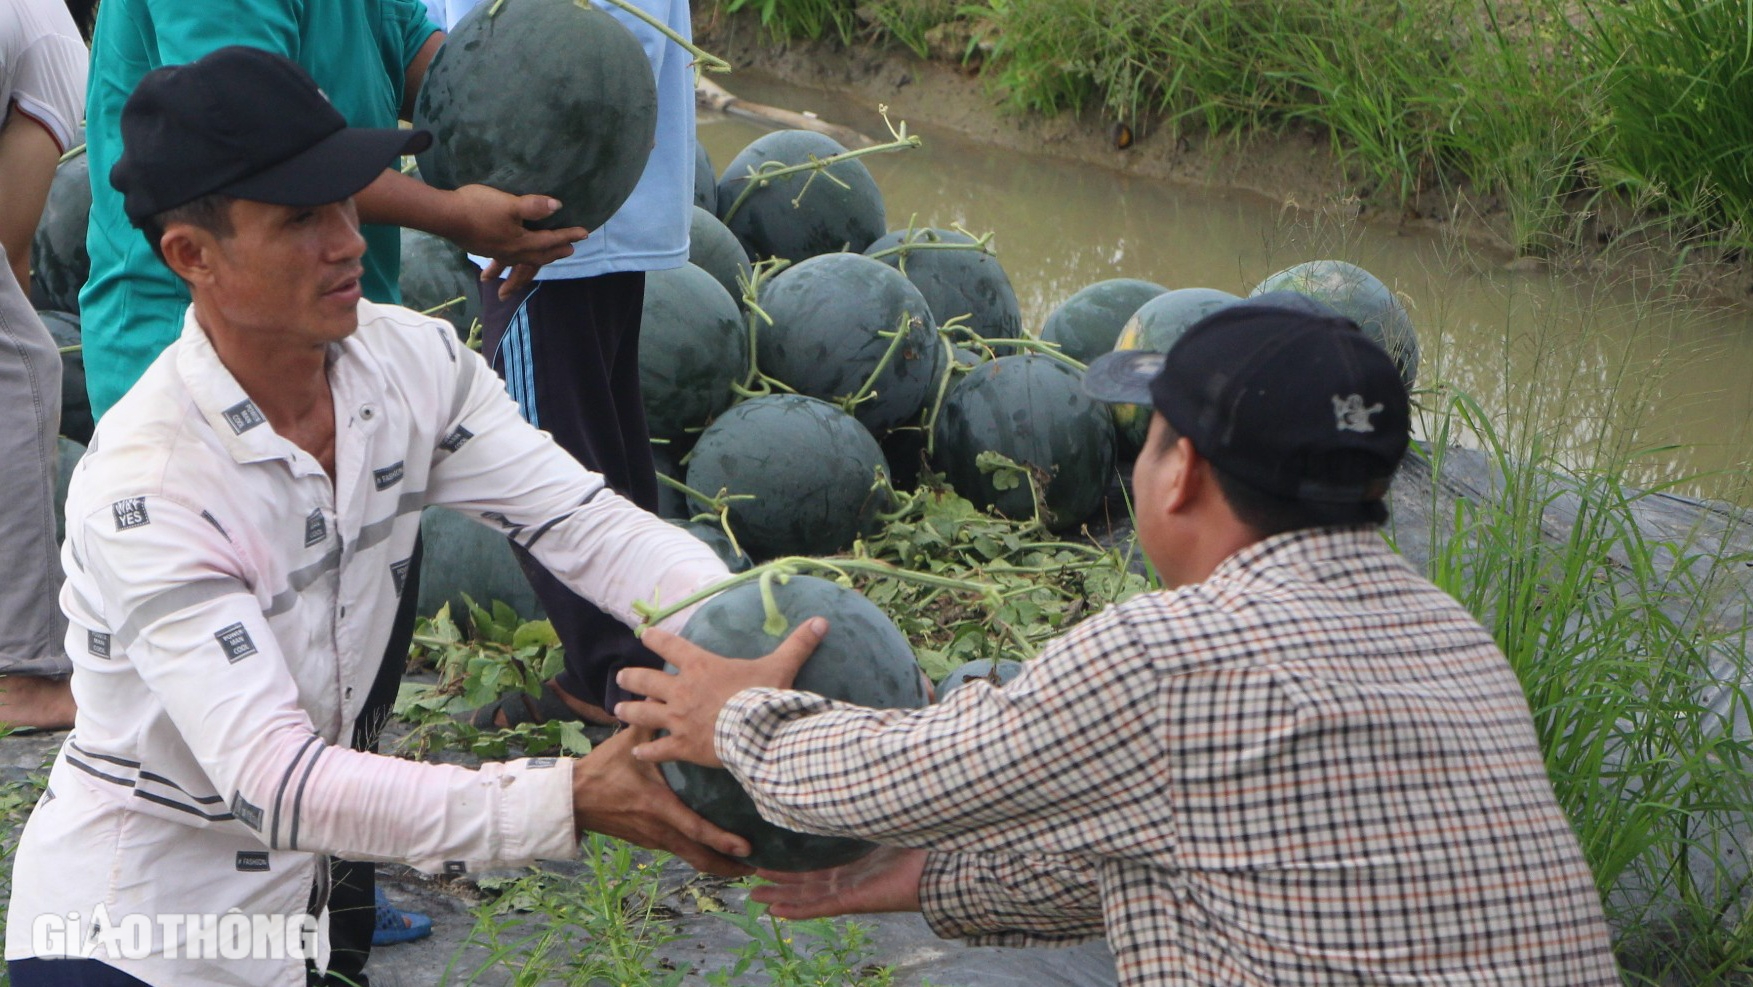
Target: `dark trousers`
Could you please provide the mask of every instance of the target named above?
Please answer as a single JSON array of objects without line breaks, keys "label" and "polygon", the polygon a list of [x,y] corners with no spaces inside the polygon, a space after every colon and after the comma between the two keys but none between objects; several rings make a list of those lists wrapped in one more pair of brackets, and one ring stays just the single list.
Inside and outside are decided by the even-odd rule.
[{"label": "dark trousers", "polygon": [[11,987],[150,987],[146,983],[96,959],[31,959],[7,961],[7,971]]},{"label": "dark trousers", "polygon": [[[558,444],[586,467],[603,475],[609,488],[649,511],[657,508],[657,483],[639,384],[638,338],[643,306],[644,272],[627,272],[584,278],[541,281],[501,302],[495,284],[483,284],[483,350],[529,421],[552,435]],[[556,679],[562,691],[607,709],[630,696],[613,681],[617,670],[630,666],[661,667],[661,659],[640,644],[627,626],[577,595],[520,548],[517,555],[565,650],[565,669]]]},{"label": "dark trousers", "polygon": [[[330,963],[326,977],[310,976],[312,987],[369,987],[369,977],[363,970],[370,957],[372,936],[375,925],[375,863],[330,859],[331,883],[328,901],[329,912]],[[383,727],[390,716],[407,661],[415,621],[423,543],[417,537],[389,641],[363,709],[355,723],[351,744],[354,749],[376,751]]]}]

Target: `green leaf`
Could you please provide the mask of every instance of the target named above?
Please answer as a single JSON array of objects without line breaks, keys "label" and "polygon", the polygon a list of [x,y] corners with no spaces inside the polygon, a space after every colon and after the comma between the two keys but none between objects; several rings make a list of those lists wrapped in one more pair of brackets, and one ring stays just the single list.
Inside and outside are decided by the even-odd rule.
[{"label": "green leaf", "polygon": [[585,734],[580,723],[573,721],[553,721],[558,725],[559,738],[558,742],[562,751],[569,755],[581,757],[589,753],[594,746]]},{"label": "green leaf", "polygon": [[561,643],[549,620],[529,621],[517,627],[513,635],[511,644],[514,649],[522,649],[537,646],[553,647]]}]

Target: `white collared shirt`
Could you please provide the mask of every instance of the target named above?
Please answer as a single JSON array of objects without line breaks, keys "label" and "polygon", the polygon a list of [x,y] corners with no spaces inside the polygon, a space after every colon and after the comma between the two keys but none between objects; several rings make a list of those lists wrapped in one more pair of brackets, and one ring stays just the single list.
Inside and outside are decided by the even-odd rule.
[{"label": "white collared shirt", "polygon": [[[336,416],[334,482],[313,457],[276,433],[223,365],[190,309],[182,335],[101,422],[68,492],[64,594],[78,715],[16,854],[6,958],[54,954],[31,940],[34,916],[79,912],[85,935],[64,952],[85,955],[94,947],[89,919],[100,902],[113,926],[124,916],[226,912],[273,915],[305,913],[325,854],[406,862],[433,872],[573,856],[570,760],[533,759],[466,769],[350,751],[345,745],[384,652],[424,506],[447,505],[508,534],[586,598],[631,624],[635,600],[676,600],[725,577],[724,565],[704,544],[625,501],[521,418],[498,378],[478,355],[458,344],[449,325],[399,308],[361,302],[359,332],[331,347],[329,370]],[[151,958],[95,956],[149,983],[304,984],[302,960],[167,960],[167,945],[186,956],[187,944],[154,917]]]}]

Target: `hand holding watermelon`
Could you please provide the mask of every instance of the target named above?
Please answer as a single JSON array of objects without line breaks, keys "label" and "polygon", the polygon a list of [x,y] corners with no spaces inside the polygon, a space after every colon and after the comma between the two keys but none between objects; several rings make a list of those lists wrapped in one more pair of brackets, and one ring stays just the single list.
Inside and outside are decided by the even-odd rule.
[{"label": "hand holding watermelon", "polygon": [[462,186],[452,192],[451,217],[445,236],[471,254],[492,259],[482,275],[483,280],[496,278],[509,267],[511,273],[500,286],[501,299],[530,281],[541,266],[572,254],[574,242],[585,238],[589,231],[579,226],[550,230],[531,229],[524,224],[549,217],[561,208],[561,202],[544,194],[516,195],[479,184]]},{"label": "hand holding watermelon", "polygon": [[668,735],[634,747],[633,756],[646,761],[685,761],[708,767],[723,768],[714,745],[714,730],[719,713],[731,698],[744,689],[758,687],[787,688],[828,631],[827,619],[815,617],[805,621],[772,652],[761,658],[745,660],[721,657],[678,636],[654,628],[644,633],[642,642],[678,670],[673,675],[657,669],[627,668],[618,673],[617,682],[628,691],[650,697],[646,701],[618,703],[614,711],[616,717],[635,726],[667,731]]},{"label": "hand holding watermelon", "polygon": [[598,832],[674,854],[701,871],[728,877],[747,875],[752,868],[732,858],[746,856],[751,851],[747,841],[708,822],[679,802],[654,766],[636,761],[631,755],[633,745],[652,738],[649,730],[625,730],[597,745],[573,766],[574,823],[580,839],[585,831]]}]

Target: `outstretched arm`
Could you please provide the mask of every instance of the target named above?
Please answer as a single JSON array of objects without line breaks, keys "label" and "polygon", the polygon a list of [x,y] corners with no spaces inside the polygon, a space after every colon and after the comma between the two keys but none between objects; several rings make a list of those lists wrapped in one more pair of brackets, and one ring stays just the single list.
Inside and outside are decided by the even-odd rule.
[{"label": "outstretched arm", "polygon": [[[1137,821],[1168,816],[1160,676],[1120,610],[1109,610],[1055,642],[1014,682],[1002,689],[965,687],[940,704],[917,710],[874,710],[771,687],[751,687],[722,698],[750,665],[793,669],[802,663],[795,653],[748,662],[718,658],[670,635],[647,633],[646,643],[681,671],[675,677],[648,668],[621,671],[622,686],[651,700],[622,704],[616,713],[629,722],[668,731],[671,736],[635,750],[638,756],[724,764],[750,793],[765,819],[791,829],[928,849],[1138,855]],[[1153,843],[1150,853],[1173,850]]]},{"label": "outstretched arm", "polygon": [[[578,832],[588,828],[673,852],[702,869],[729,875],[749,871],[726,857],[746,853],[746,842],[705,822],[680,804],[651,766],[631,758],[629,748],[641,738],[632,734],[609,740],[580,761],[553,758],[482,764],[479,768],[421,763],[331,745],[318,733],[300,699],[298,685],[267,615],[252,569],[208,516],[172,497],[144,496],[98,506],[70,525],[69,617],[108,661],[126,661],[167,714],[216,797],[191,799],[181,789],[164,793],[192,824],[236,821],[269,848],[331,852],[359,859],[399,860],[433,872],[456,863],[499,866],[573,856]],[[126,762],[116,761],[116,784],[135,785]]]}]

